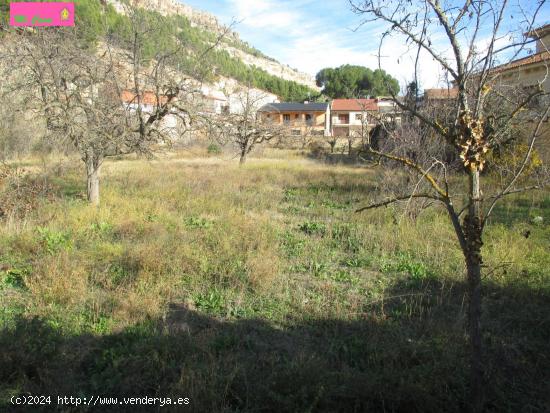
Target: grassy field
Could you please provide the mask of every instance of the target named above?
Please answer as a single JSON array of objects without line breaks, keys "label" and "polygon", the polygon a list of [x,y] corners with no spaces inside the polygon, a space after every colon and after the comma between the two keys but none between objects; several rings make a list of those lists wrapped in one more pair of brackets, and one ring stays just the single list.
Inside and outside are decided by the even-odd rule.
[{"label": "grassy field", "polygon": [[[187,408],[166,407],[161,411],[228,412],[459,412],[465,410],[468,391],[468,350],[465,332],[465,294],[463,261],[447,218],[439,208],[426,211],[415,220],[404,218],[397,207],[356,214],[354,209],[377,197],[378,171],[369,168],[326,165],[303,159],[253,159],[241,169],[235,161],[174,156],[154,161],[124,159],[107,163],[103,168],[102,207],[95,209],[84,200],[85,182],[80,163],[66,163],[45,173],[35,163],[28,164],[49,188],[47,198],[34,202],[24,217],[0,221],[0,409],[14,411],[8,400],[14,394],[132,397],[190,397]],[[487,233],[484,249],[486,259],[483,324],[487,378],[487,412],[547,412],[550,408],[550,194],[538,192],[507,199],[500,207]],[[43,411],[112,411],[107,408],[43,406]],[[133,407],[127,411],[156,411],[156,407]]]}]

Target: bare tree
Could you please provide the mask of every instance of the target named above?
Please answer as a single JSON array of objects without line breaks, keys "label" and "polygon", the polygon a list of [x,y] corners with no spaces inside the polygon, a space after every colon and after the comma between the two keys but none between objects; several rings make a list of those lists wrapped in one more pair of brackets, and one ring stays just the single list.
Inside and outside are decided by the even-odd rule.
[{"label": "bare tree", "polygon": [[330,148],[330,153],[333,154],[335,150],[337,142],[338,142],[338,136],[332,134],[330,135],[325,137],[326,142],[329,144]]},{"label": "bare tree", "polygon": [[[362,25],[374,21],[388,25],[380,43],[379,63],[382,59],[383,42],[391,36],[402,36],[415,60],[414,81],[417,85],[418,69],[424,59],[433,59],[440,67],[444,78],[448,78],[456,90],[456,95],[450,98],[448,108],[436,110],[419,106],[417,100],[392,98],[395,103],[421,132],[420,136],[428,136],[450,149],[461,166],[461,172],[452,181],[448,179],[452,166],[452,160],[436,154],[428,159],[415,157],[412,153],[370,149],[371,153],[413,171],[416,176],[411,191],[368,206],[359,211],[417,198],[429,199],[444,206],[455,231],[458,243],[464,255],[469,300],[468,325],[471,356],[471,409],[477,413],[483,409],[483,386],[484,370],[481,328],[481,289],[483,232],[498,200],[510,194],[541,187],[542,183],[539,179],[530,181],[526,175],[538,141],[542,134],[544,120],[548,118],[549,106],[543,86],[548,70],[534,87],[528,89],[508,84],[502,77],[501,66],[517,58],[528,46],[530,41],[525,33],[534,33],[534,23],[546,0],[512,3],[507,0],[463,0],[460,4],[453,1],[431,0],[349,0],[353,10],[364,19]],[[519,139],[515,125],[522,123],[526,148],[520,161],[498,188],[488,186],[482,191],[482,173],[492,152],[502,146]],[[403,141],[403,128],[388,129],[388,134],[398,141]],[[517,29],[509,31],[503,19],[512,13],[517,17],[513,21]],[[541,99],[547,103],[536,106],[531,103]],[[463,187],[467,188],[465,198],[462,193]],[[503,40],[510,42],[501,46]]]},{"label": "bare tree", "polygon": [[13,62],[12,66],[24,73],[12,86],[12,93],[17,92],[25,94],[24,108],[35,112],[38,118],[45,118],[48,132],[59,140],[68,141],[78,150],[87,170],[87,179],[88,199],[96,205],[99,201],[99,171],[104,157],[112,153],[123,153],[123,145],[128,144],[126,130],[122,119],[124,114],[119,98],[113,88],[113,69],[108,62],[77,46],[78,40],[73,29],[55,29],[50,31],[22,32],[16,40],[12,39],[13,48],[10,52]]},{"label": "bare tree", "polygon": [[235,92],[235,96],[239,97],[236,106],[230,109],[230,113],[220,115],[211,122],[211,133],[212,137],[223,145],[230,143],[236,146],[238,152],[240,165],[243,165],[251,151],[262,144],[280,138],[285,134],[286,128],[282,125],[261,118],[258,113],[258,109],[265,103],[266,95],[258,90],[249,86]]},{"label": "bare tree", "polygon": [[[137,9],[128,8],[126,12],[131,23],[131,35],[124,39],[109,37],[95,51],[82,43],[76,30],[72,28],[11,32],[11,49],[5,57],[11,58],[10,70],[17,68],[23,74],[11,84],[11,93],[26,93],[25,108],[46,119],[48,133],[57,140],[65,141],[75,147],[86,166],[87,176],[87,197],[92,204],[99,205],[99,177],[104,158],[132,153],[151,154],[158,143],[169,143],[188,130],[192,119],[193,99],[198,90],[199,80],[193,78],[193,73],[183,75],[175,70],[178,56],[185,48],[176,38],[175,46],[170,50],[162,50],[148,57],[144,51],[147,36],[160,28],[159,24],[146,19]],[[206,66],[198,64],[214,45],[196,57],[198,66],[203,74]]]},{"label": "bare tree", "polygon": [[356,140],[359,140],[362,148],[366,147],[370,147],[371,139],[372,126],[382,122],[382,117],[370,107],[369,102],[364,99],[356,98],[355,100],[359,109],[359,113],[357,113],[360,123],[359,127],[350,127],[350,132],[348,135],[348,153],[351,157],[352,151],[352,147]]}]

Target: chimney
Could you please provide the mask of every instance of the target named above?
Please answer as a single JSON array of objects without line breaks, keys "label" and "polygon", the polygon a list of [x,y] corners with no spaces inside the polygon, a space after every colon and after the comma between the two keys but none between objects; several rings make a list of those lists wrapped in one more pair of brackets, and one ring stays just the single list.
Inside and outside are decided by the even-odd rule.
[{"label": "chimney", "polygon": [[310,101],[306,100],[305,99],[304,104],[309,104],[309,102]]}]

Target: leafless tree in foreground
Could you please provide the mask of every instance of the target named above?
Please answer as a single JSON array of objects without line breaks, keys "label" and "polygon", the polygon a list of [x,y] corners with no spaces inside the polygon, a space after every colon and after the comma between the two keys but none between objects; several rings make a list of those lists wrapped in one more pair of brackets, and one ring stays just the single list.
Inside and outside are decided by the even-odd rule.
[{"label": "leafless tree in foreground", "polygon": [[25,75],[14,83],[14,90],[26,94],[25,108],[34,111],[37,117],[45,117],[48,135],[58,141],[65,141],[76,149],[86,166],[87,176],[87,198],[94,205],[99,204],[99,178],[101,166],[106,157],[138,152],[147,153],[153,144],[158,142],[159,136],[155,131],[158,121],[165,115],[159,112],[161,104],[150,116],[150,121],[140,122],[140,111],[131,111],[122,99],[125,86],[108,52],[104,52],[102,56],[96,55],[94,51],[78,46],[79,41],[73,29],[53,29],[20,34],[11,52],[15,62],[11,67],[17,67]]},{"label": "leafless tree in foreground", "polygon": [[[93,205],[99,204],[99,181],[101,167],[106,157],[135,153],[150,155],[159,143],[170,143],[188,131],[194,116],[193,101],[199,89],[199,82],[193,73],[180,74],[176,70],[178,58],[185,48],[178,39],[171,50],[162,50],[149,57],[145,52],[147,37],[160,28],[160,23],[145,19],[139,10],[128,6],[126,13],[131,23],[131,34],[122,40],[111,35],[95,49],[83,44],[75,28],[41,28],[30,31],[8,32],[10,47],[5,57],[11,61],[6,66],[9,71],[21,73],[10,80],[10,93],[26,95],[24,106],[46,120],[47,133],[58,141],[66,141],[78,151],[87,171],[87,198]],[[195,57],[201,73],[205,73],[205,65],[198,64],[215,44]]]},{"label": "leafless tree in foreground", "polygon": [[[425,59],[434,59],[457,90],[446,110],[427,110],[413,101],[393,98],[411,124],[427,138],[451,149],[461,166],[461,173],[450,179],[451,160],[435,156],[430,159],[415,157],[413,152],[376,150],[370,149],[371,153],[413,171],[417,177],[410,191],[360,209],[360,211],[418,198],[429,199],[444,205],[453,226],[465,260],[469,300],[468,317],[468,328],[471,351],[471,410],[479,413],[483,408],[483,388],[484,370],[480,321],[482,296],[481,288],[483,232],[497,202],[507,195],[541,187],[545,181],[527,176],[538,141],[549,136],[543,134],[544,121],[549,115],[548,95],[542,87],[548,76],[547,68],[537,86],[526,89],[517,84],[508,84],[497,67],[517,58],[530,44],[528,35],[536,32],[534,23],[546,0],[513,3],[506,0],[465,0],[461,2],[434,0],[349,0],[353,10],[364,19],[363,24],[374,22],[387,24],[380,46],[379,62],[383,59],[384,41],[392,36],[402,37],[416,59],[414,78],[416,83],[419,64]],[[482,173],[492,153],[520,139],[519,128],[525,147],[520,159],[496,189],[486,185],[482,192]],[[399,143],[406,137],[402,128],[387,131]],[[517,30],[509,31],[503,20],[512,13]],[[466,195],[460,192],[466,187]]]},{"label": "leafless tree in foreground", "polygon": [[258,115],[258,110],[265,102],[266,95],[255,89],[248,87],[234,93],[238,98],[237,104],[231,109],[232,113],[222,114],[213,119],[210,124],[210,130],[213,138],[223,145],[230,143],[236,146],[238,150],[239,161],[242,166],[246,161],[248,156],[253,149],[267,142],[281,138],[286,130],[284,126],[262,118]]}]

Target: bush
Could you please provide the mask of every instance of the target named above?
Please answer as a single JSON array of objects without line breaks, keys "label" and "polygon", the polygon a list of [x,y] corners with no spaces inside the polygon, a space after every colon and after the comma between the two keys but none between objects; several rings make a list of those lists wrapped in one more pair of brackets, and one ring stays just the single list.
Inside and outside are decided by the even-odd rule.
[{"label": "bush", "polygon": [[212,143],[207,148],[207,150],[208,154],[217,155],[222,153],[222,150],[220,146]]},{"label": "bush", "polygon": [[0,167],[0,218],[11,217],[20,218],[24,217],[33,210],[37,208],[40,202],[45,199],[52,199],[54,193],[53,188],[49,182],[43,178],[28,176],[23,170],[4,165]]},{"label": "bush", "polygon": [[308,147],[313,157],[318,158],[322,157],[328,154],[329,152],[324,142],[314,141],[309,144]]}]

